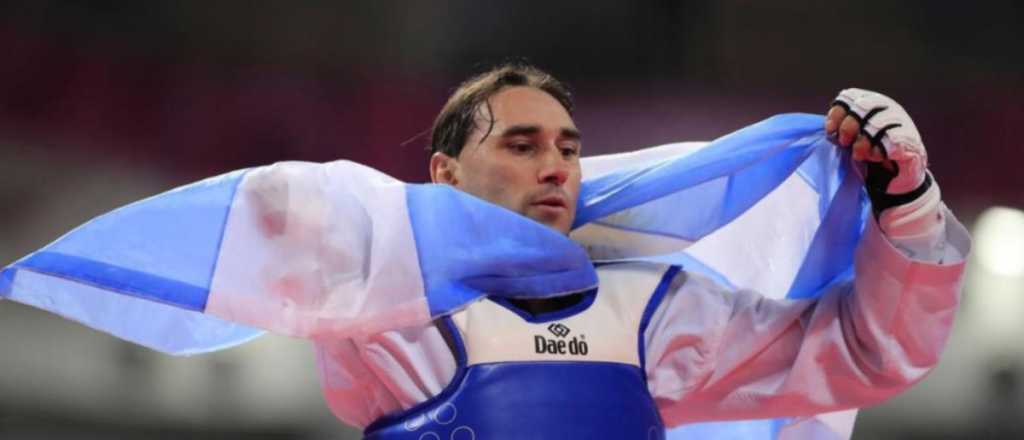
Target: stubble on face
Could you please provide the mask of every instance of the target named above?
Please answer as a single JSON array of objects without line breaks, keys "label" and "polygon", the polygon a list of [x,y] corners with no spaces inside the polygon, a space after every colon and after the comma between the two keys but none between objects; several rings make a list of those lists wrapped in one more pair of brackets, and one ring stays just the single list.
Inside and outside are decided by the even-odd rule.
[{"label": "stubble on face", "polygon": [[459,166],[455,186],[467,192],[521,214],[567,234],[574,218],[580,183],[579,153],[580,147],[580,135],[567,111],[553,97],[538,89],[527,87],[510,87],[499,92],[478,109],[475,129],[458,157]]}]

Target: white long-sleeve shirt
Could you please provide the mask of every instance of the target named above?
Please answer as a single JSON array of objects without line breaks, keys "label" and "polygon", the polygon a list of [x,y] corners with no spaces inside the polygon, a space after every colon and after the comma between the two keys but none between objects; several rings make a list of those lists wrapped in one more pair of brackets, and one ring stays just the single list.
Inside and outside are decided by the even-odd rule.
[{"label": "white long-sleeve shirt", "polygon": [[[969,238],[963,226],[941,205],[937,185],[918,201],[882,212],[881,225],[871,221],[857,250],[854,283],[834,286],[814,300],[777,300],[749,290],[731,290],[699,274],[681,272],[655,313],[644,336],[649,389],[667,426],[699,421],[806,415],[862,406],[882,401],[918,382],[935,365],[947,340],[958,301],[965,257],[969,248]],[[362,428],[383,415],[407,408],[436,396],[455,375],[456,364],[451,351],[436,326],[425,325],[341,340],[317,340],[316,345],[325,397],[338,418]]]}]

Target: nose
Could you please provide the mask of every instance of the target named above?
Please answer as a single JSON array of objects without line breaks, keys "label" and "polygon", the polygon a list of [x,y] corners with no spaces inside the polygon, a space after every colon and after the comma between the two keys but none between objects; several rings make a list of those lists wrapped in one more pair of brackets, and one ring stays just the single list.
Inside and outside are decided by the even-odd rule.
[{"label": "nose", "polygon": [[560,150],[557,147],[545,148],[546,154],[543,155],[541,166],[538,175],[538,179],[539,183],[547,183],[559,186],[563,185],[569,177],[571,165],[568,162],[562,155]]}]

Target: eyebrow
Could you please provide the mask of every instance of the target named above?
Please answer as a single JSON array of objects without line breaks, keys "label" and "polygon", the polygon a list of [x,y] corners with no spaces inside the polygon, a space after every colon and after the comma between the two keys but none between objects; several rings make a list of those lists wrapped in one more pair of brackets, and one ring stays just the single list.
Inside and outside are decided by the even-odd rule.
[{"label": "eyebrow", "polygon": [[[541,130],[540,126],[536,125],[521,124],[523,125],[514,125],[507,128],[501,133],[501,137],[510,137],[520,135],[534,135],[540,132]],[[563,127],[560,131],[561,138],[562,137],[575,140],[580,140],[582,136],[579,130],[571,127]]]}]

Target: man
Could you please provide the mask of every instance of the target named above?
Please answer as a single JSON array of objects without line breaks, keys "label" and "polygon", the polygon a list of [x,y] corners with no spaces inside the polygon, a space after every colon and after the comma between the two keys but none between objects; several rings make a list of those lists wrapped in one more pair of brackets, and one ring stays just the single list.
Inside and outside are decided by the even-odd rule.
[{"label": "man", "polygon": [[[670,159],[663,148],[642,153],[659,160],[582,181],[581,134],[572,121],[570,96],[554,78],[528,66],[504,66],[467,81],[452,96],[434,124],[430,169],[435,185],[408,185],[368,168],[342,161],[325,164],[284,163],[218,176],[120,209],[93,221],[0,272],[0,296],[47,309],[140,344],[177,354],[216,350],[252,339],[260,333],[216,318],[310,339],[316,344],[324,393],[334,413],[373,439],[512,438],[664,438],[664,427],[699,421],[805,415],[873,404],[908,388],[934,365],[948,336],[969,241],[963,229],[941,203],[938,187],[927,173],[923,146],[909,117],[895,102],[875,93],[851,89],[841,93],[824,124],[839,145],[851,146],[853,159],[867,162],[867,183],[875,213],[860,236],[859,181],[850,173],[820,172],[843,161],[819,135],[819,117],[780,116],[720,139],[694,155]],[[732,222],[805,162],[813,162],[804,177],[817,186],[802,201],[827,208],[790,291],[815,299],[772,301],[753,291],[732,288],[696,263],[679,267],[678,251]],[[859,241],[854,282],[842,282],[853,247]]]},{"label": "man", "polygon": [[[852,89],[843,93],[828,113],[825,129],[859,161],[868,162],[870,191],[881,229],[871,226],[861,246],[855,286],[837,286],[815,301],[770,301],[750,291],[731,291],[702,276],[655,264],[626,263],[600,266],[600,286],[594,291],[544,299],[479,301],[434,325],[375,334],[354,344],[318,341],[325,395],[340,418],[366,428],[367,439],[461,438],[662,438],[664,427],[699,421],[805,415],[874,404],[915,384],[938,359],[955,309],[964,248],[954,249],[945,234],[965,234],[939,200],[938,189],[924,169],[924,153],[908,116],[882,96]],[[548,75],[529,66],[503,66],[465,82],[448,100],[433,128],[430,171],[433,182],[452,186],[567,234],[573,224],[581,178],[581,136],[571,117],[572,103],[564,86]],[[886,157],[881,139],[887,135],[902,141],[897,152],[896,141]],[[856,108],[882,98],[890,108]]]}]

